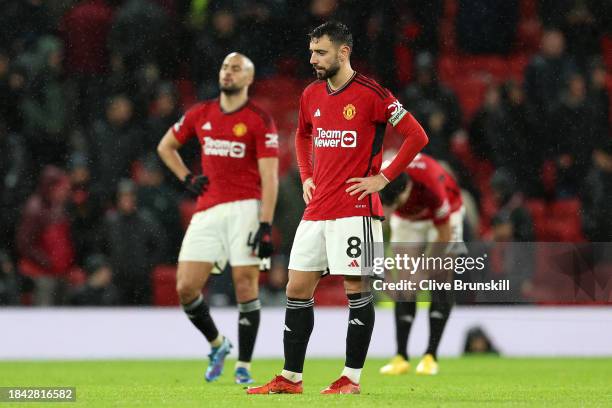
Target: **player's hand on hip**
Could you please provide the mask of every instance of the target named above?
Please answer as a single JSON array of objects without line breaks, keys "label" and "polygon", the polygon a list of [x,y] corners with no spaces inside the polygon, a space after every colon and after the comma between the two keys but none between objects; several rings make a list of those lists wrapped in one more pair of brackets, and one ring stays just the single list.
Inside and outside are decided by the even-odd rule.
[{"label": "player's hand on hip", "polygon": [[252,248],[253,254],[262,259],[268,258],[273,254],[274,250],[272,239],[272,228],[270,223],[266,222],[260,222],[259,228],[253,237],[251,233],[249,235],[247,244]]},{"label": "player's hand on hip", "polygon": [[306,204],[309,204],[312,198],[312,196],[316,187],[312,179],[313,178],[309,178],[303,182],[303,198]]},{"label": "player's hand on hip", "polygon": [[203,175],[194,176],[194,175],[190,173],[185,176],[183,183],[186,189],[192,193],[198,196],[207,190],[209,184],[209,180],[207,176]]},{"label": "player's hand on hip", "polygon": [[351,196],[361,193],[358,198],[358,200],[361,200],[370,194],[375,193],[383,189],[388,183],[385,177],[380,174],[372,176],[359,178],[352,178],[347,180],[346,183],[355,183],[349,187],[344,191],[348,192]]}]

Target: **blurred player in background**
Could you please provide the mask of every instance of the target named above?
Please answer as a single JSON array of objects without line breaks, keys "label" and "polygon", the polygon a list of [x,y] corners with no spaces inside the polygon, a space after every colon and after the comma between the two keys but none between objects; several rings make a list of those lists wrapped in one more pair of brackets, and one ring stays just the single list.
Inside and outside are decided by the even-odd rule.
[{"label": "blurred player in background", "polygon": [[[391,181],[380,193],[381,200],[386,212],[393,212],[390,218],[391,243],[407,243],[415,257],[423,253],[444,252],[444,255],[457,251],[447,243],[463,242],[463,227],[464,211],[460,189],[452,176],[432,157],[420,153],[397,178]],[[429,312],[430,335],[426,352],[416,369],[416,374],[433,375],[438,373],[437,350],[452,308],[452,300],[447,293],[432,293],[432,300]],[[395,303],[395,314],[397,354],[389,363],[380,369],[380,374],[395,375],[407,373],[410,369],[407,350],[408,339],[416,311],[416,299],[401,299]]]},{"label": "blurred player in background", "polygon": [[[165,134],[158,147],[158,152],[164,162],[185,185],[188,190],[198,195],[197,212],[193,217],[185,235],[178,259],[177,290],[180,301],[188,317],[211,344],[210,362],[205,377],[207,381],[213,381],[221,375],[225,358],[232,347],[230,341],[217,330],[201,292],[216,262],[221,259],[229,259],[239,309],[238,332],[239,353],[235,371],[235,382],[242,384],[251,383],[250,364],[260,321],[260,302],[258,298],[259,259],[272,256],[271,226],[278,190],[278,135],[272,118],[248,100],[248,89],[254,79],[254,65],[246,56],[232,52],[224,59],[219,74],[220,98],[202,102],[193,107]],[[178,149],[192,137],[197,137],[202,147],[202,175],[193,175],[181,160]]]},{"label": "blurred player in background", "polygon": [[[373,242],[383,241],[381,220],[383,209],[377,192],[401,173],[428,141],[422,128],[389,91],[351,68],[350,59],[353,44],[352,35],[345,25],[335,22],[328,22],[316,28],[310,35],[310,61],[319,79],[306,88],[301,96],[296,145],[297,158],[303,184],[303,197],[307,206],[295,237],[290,257],[284,335],[284,370],[268,384],[248,389],[247,394],[303,393],[302,374],[307,346],[314,324],[314,292],[323,273],[328,269],[333,275],[343,275],[349,308],[345,366],[339,379],[323,390],[322,394],[356,394],[360,392],[359,382],[374,326],[374,310],[369,278],[361,269],[372,265]],[[405,138],[395,161],[381,173],[383,136],[388,122]]]}]

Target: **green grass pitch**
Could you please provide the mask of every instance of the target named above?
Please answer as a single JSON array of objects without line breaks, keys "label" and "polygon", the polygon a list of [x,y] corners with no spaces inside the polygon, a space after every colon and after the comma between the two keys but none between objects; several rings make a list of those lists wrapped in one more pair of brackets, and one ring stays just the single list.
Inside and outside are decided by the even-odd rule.
[{"label": "green grass pitch", "polygon": [[[226,371],[218,382],[210,384],[203,382],[203,371],[206,365],[203,361],[102,361],[80,362],[0,362],[0,386],[75,386],[77,390],[77,403],[0,403],[0,408],[11,406],[24,407],[30,406],[99,407],[306,407],[330,406],[365,407],[444,407],[448,406],[473,407],[493,406],[497,407],[532,406],[600,407],[612,406],[612,358],[588,359],[522,359],[487,357],[474,357],[455,359],[441,359],[440,374],[434,377],[418,377],[412,373],[397,377],[383,377],[376,372],[384,360],[368,359],[362,377],[362,395],[322,396],[317,393],[339,375],[343,361],[339,359],[308,359],[305,368],[305,387],[303,395],[246,396],[242,387],[232,383],[233,361],[226,362]],[[270,379],[283,366],[280,360],[256,360],[252,371],[259,384]]]}]

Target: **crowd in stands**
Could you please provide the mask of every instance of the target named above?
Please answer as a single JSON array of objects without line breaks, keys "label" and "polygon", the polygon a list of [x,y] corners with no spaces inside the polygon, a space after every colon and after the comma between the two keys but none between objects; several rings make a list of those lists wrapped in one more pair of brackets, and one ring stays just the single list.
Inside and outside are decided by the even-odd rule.
[{"label": "crowd in stands", "polygon": [[[464,189],[468,206],[468,238],[505,241],[564,240],[610,241],[612,235],[612,137],[610,131],[610,90],[612,86],[612,5],[606,0],[423,0],[374,2],[363,0],[69,0],[49,3],[41,0],[7,0],[0,15],[0,299],[0,304],[148,305],[157,302],[154,276],[159,265],[173,265],[194,201],[158,159],[154,149],[165,132],[195,100],[216,97],[219,64],[230,51],[241,51],[255,62],[257,79],[252,95],[269,110],[279,126],[282,148],[280,193],[275,225],[276,254],[265,291],[271,302],[282,297],[287,261],[293,235],[303,211],[300,179],[295,166],[292,138],[300,90],[314,77],[308,63],[307,32],[328,18],[344,21],[355,35],[354,67],[392,90],[424,127],[431,141],[424,151],[447,163]],[[182,149],[187,164],[196,171],[199,165],[198,146],[191,143]],[[568,232],[569,218],[576,221],[576,228]]]}]

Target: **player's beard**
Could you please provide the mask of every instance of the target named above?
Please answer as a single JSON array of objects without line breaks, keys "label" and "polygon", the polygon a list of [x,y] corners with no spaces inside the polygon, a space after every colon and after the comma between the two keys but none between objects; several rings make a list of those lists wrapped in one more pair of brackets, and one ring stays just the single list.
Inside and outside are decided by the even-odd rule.
[{"label": "player's beard", "polygon": [[326,80],[331,78],[335,76],[338,72],[340,68],[340,64],[339,61],[335,61],[337,62],[333,64],[328,68],[323,70],[323,72],[315,70],[316,75],[318,80]]},{"label": "player's beard", "polygon": [[220,85],[220,91],[227,96],[231,96],[239,94],[241,92],[242,88],[234,85],[235,86],[226,86]]}]

